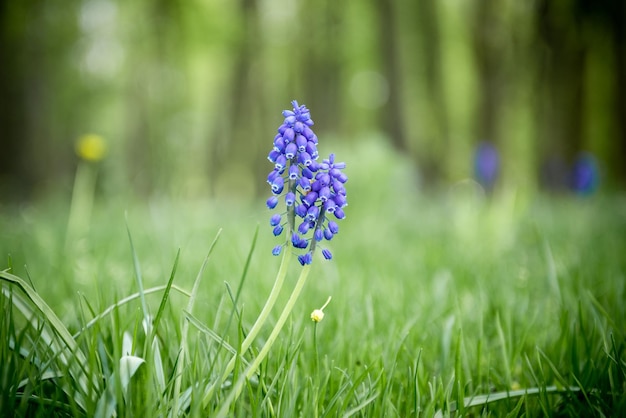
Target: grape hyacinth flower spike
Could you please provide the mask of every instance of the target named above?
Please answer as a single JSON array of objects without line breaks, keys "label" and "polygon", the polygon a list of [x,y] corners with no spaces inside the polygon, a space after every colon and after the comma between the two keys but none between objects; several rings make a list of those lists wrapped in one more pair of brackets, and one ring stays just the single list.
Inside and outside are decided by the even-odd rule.
[{"label": "grape hyacinth flower spike", "polygon": [[[346,191],[344,185],[348,179],[343,170],[347,164],[335,161],[334,153],[319,163],[319,154],[317,150],[318,140],[312,129],[313,121],[307,107],[294,100],[292,110],[283,110],[284,120],[274,138],[273,147],[268,156],[268,160],[274,164],[274,169],[268,174],[267,179],[273,195],[266,202],[269,209],[276,209],[282,196],[285,204],[285,212],[271,215],[270,222],[275,236],[280,236],[286,228],[289,241],[273,248],[272,252],[275,256],[280,254],[284,246],[289,245],[304,252],[298,255],[299,262],[303,265],[311,264],[314,252],[319,242],[332,239],[339,231],[337,221],[346,217],[343,208],[347,206]],[[324,247],[322,254],[326,260],[332,259],[332,253]]]},{"label": "grape hyacinth flower spike", "polygon": [[[293,100],[292,109],[283,111],[284,121],[279,127],[267,159],[275,166],[266,178],[273,195],[266,201],[267,208],[277,211],[268,219],[273,235],[285,237],[283,243],[274,247],[271,253],[276,256],[283,254],[275,282],[262,310],[241,344],[240,349],[242,353],[247,351],[267,321],[283,285],[293,253],[298,253],[297,259],[303,267],[289,297],[262,348],[233,384],[229,394],[214,416],[221,418],[229,416],[231,406],[242,392],[245,385],[257,371],[272,347],[295,305],[308,277],[316,248],[320,245],[323,258],[329,260],[333,258],[331,251],[323,247],[323,241],[330,241],[339,231],[338,221],[345,218],[344,208],[347,204],[345,184],[348,179],[343,170],[347,164],[335,161],[334,153],[319,163],[318,139],[312,129],[313,123],[309,110]],[[223,371],[221,378],[204,393],[202,405],[206,408],[215,393],[232,373],[240,356],[232,357]],[[320,321],[323,314],[322,309],[314,311],[313,320]]]}]

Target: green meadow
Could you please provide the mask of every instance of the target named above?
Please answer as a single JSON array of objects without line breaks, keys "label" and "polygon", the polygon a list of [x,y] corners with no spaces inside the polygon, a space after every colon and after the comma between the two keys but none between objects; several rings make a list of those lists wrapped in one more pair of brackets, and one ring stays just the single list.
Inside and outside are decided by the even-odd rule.
[{"label": "green meadow", "polygon": [[[237,417],[582,416],[621,416],[626,413],[626,197],[622,195],[548,196],[508,188],[488,196],[470,179],[430,193],[419,190],[412,166],[393,153],[373,147],[345,156],[349,205],[339,233],[327,244],[335,256],[329,261],[316,254],[303,290],[278,335],[257,368],[250,368],[269,338],[303,268],[292,259],[276,302],[250,346],[242,345],[263,308],[279,271],[282,256],[273,257],[270,250],[283,239],[272,236],[265,198],[177,199],[164,195],[140,200],[127,190],[108,198],[97,195],[91,210],[79,214],[81,227],[68,234],[70,199],[51,198],[20,206],[4,202],[0,208],[2,298],[0,302],[0,411],[7,416],[233,416]],[[320,323],[309,317],[331,297]],[[239,381],[242,393],[232,395]]]}]

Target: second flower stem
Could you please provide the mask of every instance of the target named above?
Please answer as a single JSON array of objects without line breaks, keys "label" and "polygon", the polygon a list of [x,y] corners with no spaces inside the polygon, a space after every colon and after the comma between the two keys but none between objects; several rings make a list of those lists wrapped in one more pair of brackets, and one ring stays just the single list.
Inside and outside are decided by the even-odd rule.
[{"label": "second flower stem", "polygon": [[235,384],[228,397],[222,405],[216,416],[219,417],[226,417],[231,404],[238,398],[245,383],[249,379],[255,374],[263,360],[264,360],[289,316],[305,284],[312,265],[305,265],[291,295],[288,300],[267,341],[257,356],[240,377]]},{"label": "second flower stem", "polygon": [[[240,349],[241,354],[245,353],[251,345],[253,341],[256,337],[267,319],[275,303],[282,288],[293,253],[286,246],[281,263],[272,289],[261,312],[242,343]],[[228,377],[233,370],[236,362],[236,356],[233,356],[226,366],[223,372],[220,380],[209,387],[204,396],[202,404],[205,408],[213,395],[215,388],[221,385]]]}]

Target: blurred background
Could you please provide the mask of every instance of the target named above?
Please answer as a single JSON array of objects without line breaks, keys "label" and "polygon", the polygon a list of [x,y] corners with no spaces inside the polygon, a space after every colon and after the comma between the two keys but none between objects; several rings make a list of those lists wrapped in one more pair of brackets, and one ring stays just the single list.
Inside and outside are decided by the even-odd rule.
[{"label": "blurred background", "polygon": [[71,192],[78,161],[74,145],[81,136],[94,133],[105,139],[108,151],[99,168],[98,193],[146,196],[161,194],[176,198],[268,195],[265,175],[272,168],[266,158],[282,113],[294,98],[310,108],[323,155],[339,146],[349,167],[370,162],[351,159],[350,152],[366,146],[391,149],[411,161],[416,176],[406,182],[422,189],[434,189],[473,177],[488,191],[508,188],[563,193],[622,189],[626,184],[626,4],[620,0],[362,0],[66,0],[61,3],[42,0],[0,1],[0,189],[3,201],[23,201]]}]

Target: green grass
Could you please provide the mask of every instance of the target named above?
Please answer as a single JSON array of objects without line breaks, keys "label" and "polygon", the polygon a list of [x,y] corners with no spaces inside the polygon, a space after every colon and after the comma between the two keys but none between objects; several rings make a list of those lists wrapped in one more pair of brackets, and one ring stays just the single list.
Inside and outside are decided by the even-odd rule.
[{"label": "green grass", "polygon": [[[533,198],[507,192],[486,200],[467,182],[434,195],[411,193],[411,170],[384,154],[367,166],[349,165],[349,206],[339,234],[330,244],[335,258],[329,262],[317,257],[302,293],[277,340],[229,410],[232,416],[508,416],[618,416],[626,414],[626,201],[623,196]],[[90,228],[66,247],[67,206],[53,202],[25,207],[4,207],[0,217],[0,252],[6,259],[0,302],[0,411],[10,416],[166,416],[177,411],[190,416],[210,416],[222,407],[234,385],[263,348],[302,268],[292,261],[276,306],[248,351],[239,350],[269,295],[281,261],[269,253],[277,241],[271,234],[263,201],[154,200],[150,201],[96,201]],[[323,304],[332,295],[323,321],[315,325],[308,315]],[[234,370],[222,381],[221,376],[234,356]]]}]

